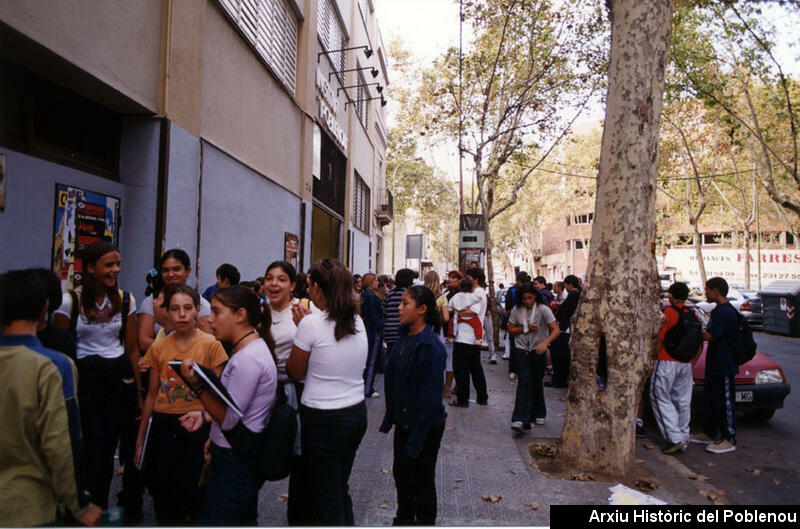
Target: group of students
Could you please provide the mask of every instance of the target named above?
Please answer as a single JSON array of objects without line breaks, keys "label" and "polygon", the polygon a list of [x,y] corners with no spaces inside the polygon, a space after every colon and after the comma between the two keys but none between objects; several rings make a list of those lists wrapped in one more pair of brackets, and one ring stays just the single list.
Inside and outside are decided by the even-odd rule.
[{"label": "group of students", "polygon": [[[365,372],[380,362],[384,370],[386,412],[379,431],[394,431],[394,475],[398,497],[396,524],[435,524],[436,515],[435,466],[446,416],[441,400],[447,354],[440,339],[441,320],[435,294],[424,286],[407,286],[398,299],[398,331],[384,362],[377,359],[381,328],[362,319],[364,309],[382,312],[375,300],[358,303],[352,274],[335,258],[317,262],[307,271],[306,300],[296,297],[298,276],[291,264],[277,260],[266,268],[262,290],[267,302],[248,286],[221,286],[206,300],[186,284],[192,268],[188,255],[178,248],[165,253],[147,296],[138,307],[133,295],[118,288],[121,254],[111,243],[97,242],[84,249],[82,285],[61,295],[57,276],[46,286],[39,270],[10,271],[0,276],[0,378],[10,397],[3,399],[2,411],[9,428],[0,436],[1,486],[0,525],[32,525],[54,523],[58,504],[65,505],[77,520],[93,526],[107,505],[116,449],[126,470],[119,502],[135,513],[145,486],[152,496],[159,525],[256,525],[258,492],[263,482],[231,443],[231,432],[239,426],[256,433],[263,430],[280,391],[297,409],[299,428],[291,467],[287,516],[290,525],[355,525],[348,483],[357,450],[368,426],[365,397],[375,390],[365,382]],[[199,365],[217,375],[242,416],[199,381]],[[34,336],[51,334],[54,328],[61,338],[44,343]],[[62,451],[67,442],[73,448],[69,455]]]}]

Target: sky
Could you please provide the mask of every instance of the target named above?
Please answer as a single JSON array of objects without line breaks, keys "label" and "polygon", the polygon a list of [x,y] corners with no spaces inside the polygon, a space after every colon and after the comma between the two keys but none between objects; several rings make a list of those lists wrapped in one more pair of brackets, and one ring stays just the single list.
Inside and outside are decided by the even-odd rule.
[{"label": "sky", "polygon": [[[428,64],[450,47],[459,45],[459,6],[457,0],[373,0],[384,41],[387,45],[395,36],[401,38],[404,44],[421,63]],[[779,7],[769,7],[764,10],[765,15],[773,20],[780,36],[775,54],[787,74],[800,77],[800,37],[793,25],[798,19],[794,17],[785,17]],[[448,177],[457,179],[458,167],[458,158],[454,144],[423,148],[419,154],[431,165],[445,173]],[[575,127],[584,128],[599,121],[603,116],[603,109],[595,108],[577,123]],[[387,108],[389,126],[394,125],[391,100]],[[466,46],[469,41],[466,24],[464,42]],[[391,70],[388,75],[391,81]]]}]

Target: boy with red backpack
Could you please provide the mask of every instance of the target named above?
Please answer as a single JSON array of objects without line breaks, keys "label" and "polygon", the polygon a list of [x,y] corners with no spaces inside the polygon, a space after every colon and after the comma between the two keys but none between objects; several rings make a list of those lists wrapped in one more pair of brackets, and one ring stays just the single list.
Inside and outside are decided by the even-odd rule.
[{"label": "boy with red backpack", "polygon": [[684,306],[690,290],[685,283],[675,282],[669,288],[668,293],[670,304],[664,311],[665,321],[658,338],[658,353],[650,383],[650,400],[654,416],[667,444],[661,450],[667,454],[673,454],[679,451],[686,451],[689,443],[689,424],[693,383],[692,364],[702,351],[702,326],[700,321],[691,309]]}]

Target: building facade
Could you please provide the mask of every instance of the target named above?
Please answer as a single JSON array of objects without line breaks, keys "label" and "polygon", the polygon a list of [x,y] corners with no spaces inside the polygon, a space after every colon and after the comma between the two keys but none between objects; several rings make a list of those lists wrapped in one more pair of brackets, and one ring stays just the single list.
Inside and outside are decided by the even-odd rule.
[{"label": "building facade", "polygon": [[65,278],[80,246],[101,234],[116,240],[123,256],[122,285],[140,295],[144,287],[143,277],[167,248],[182,247],[191,257],[198,286],[214,283],[216,266],[224,262],[236,264],[245,280],[262,275],[268,262],[288,258],[302,270],[321,257],[338,257],[355,272],[377,271],[383,244],[383,226],[391,220],[385,189],[386,134],[382,91],[389,83],[384,47],[371,0],[104,0],[19,2],[0,0],[0,158],[5,174],[5,208],[0,210],[0,270],[51,263]]}]

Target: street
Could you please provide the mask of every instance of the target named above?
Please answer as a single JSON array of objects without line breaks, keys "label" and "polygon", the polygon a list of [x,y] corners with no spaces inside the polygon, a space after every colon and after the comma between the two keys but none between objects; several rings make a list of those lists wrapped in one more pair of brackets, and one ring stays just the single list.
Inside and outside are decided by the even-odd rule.
[{"label": "street", "polygon": [[[724,491],[731,502],[738,504],[794,504],[800,496],[800,464],[796,456],[800,447],[800,394],[800,338],[793,338],[765,333],[753,333],[759,350],[781,366],[792,388],[784,403],[784,408],[777,410],[774,417],[766,423],[737,417],[737,449],[735,453],[713,456],[694,444],[686,453],[680,454],[676,457],[697,474],[708,476],[715,487]],[[648,434],[655,439],[659,436],[653,427]]]}]

